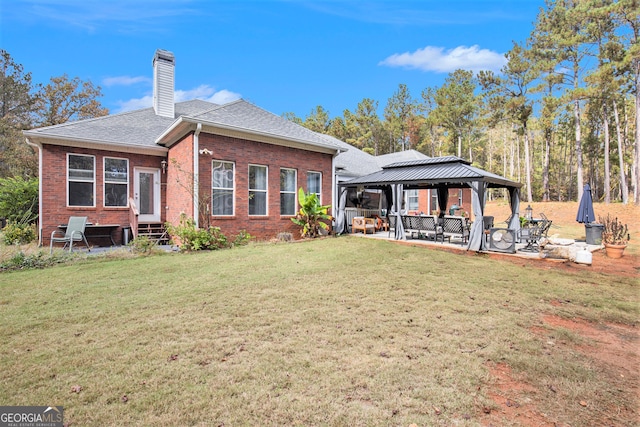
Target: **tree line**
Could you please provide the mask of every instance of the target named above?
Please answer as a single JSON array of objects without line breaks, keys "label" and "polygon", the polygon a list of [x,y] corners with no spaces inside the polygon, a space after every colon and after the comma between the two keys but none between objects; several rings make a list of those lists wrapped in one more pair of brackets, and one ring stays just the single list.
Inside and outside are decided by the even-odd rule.
[{"label": "tree line", "polygon": [[[594,198],[605,202],[620,201],[628,204],[630,193],[636,205],[640,205],[640,98],[638,94],[640,85],[639,0],[545,0],[527,40],[515,43],[506,56],[507,61],[500,73],[457,70],[447,76],[442,86],[425,88],[418,96],[412,95],[405,84],[400,84],[379,113],[379,101],[365,97],[353,111],[345,109],[342,115],[333,117],[321,106],[317,106],[303,119],[286,112],[284,117],[315,131],[332,135],[374,155],[413,149],[430,156],[458,155],[487,170],[524,183],[523,191],[525,200],[580,200],[584,184],[590,184]],[[33,84],[31,75],[5,51],[0,51],[0,178],[18,176],[26,178],[38,176],[37,157],[22,135],[22,130],[106,115],[109,111],[99,103],[101,88],[90,82],[64,75],[51,78],[47,84]]]},{"label": "tree line", "polygon": [[7,51],[0,49],[0,178],[19,177],[27,179],[37,177],[38,171],[38,159],[33,149],[26,144],[22,131],[33,128],[60,124],[73,120],[85,119],[107,115],[109,111],[101,105],[98,100],[102,95],[101,88],[88,81],[83,81],[77,77],[71,78],[67,75],[52,77],[47,84],[34,84],[31,72],[25,72],[24,67],[16,62]]},{"label": "tree line", "polygon": [[614,201],[628,203],[631,192],[636,205],[640,205],[640,124],[640,103],[638,94],[640,82],[640,49],[638,41],[640,22],[639,0],[547,0],[539,12],[528,39],[522,42],[514,42],[500,73],[457,70],[448,75],[441,87],[426,87],[416,98],[402,83],[384,105],[382,118],[378,113],[380,105],[376,99],[364,98],[353,111],[345,109],[342,115],[333,117],[319,104],[304,119],[287,112],[283,116],[316,132],[329,134],[374,155],[413,149],[430,156],[457,155],[485,169],[524,183],[523,196],[527,201],[580,200],[585,183],[590,184],[594,199],[608,203]]}]

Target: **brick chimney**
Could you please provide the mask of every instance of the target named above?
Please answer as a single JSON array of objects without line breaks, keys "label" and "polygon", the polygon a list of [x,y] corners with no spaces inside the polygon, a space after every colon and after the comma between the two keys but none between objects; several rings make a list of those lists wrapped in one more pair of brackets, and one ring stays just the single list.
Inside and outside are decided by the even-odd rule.
[{"label": "brick chimney", "polygon": [[153,106],[156,114],[160,116],[174,118],[174,80],[175,58],[173,53],[159,48],[155,53],[153,61],[154,78],[153,89]]}]

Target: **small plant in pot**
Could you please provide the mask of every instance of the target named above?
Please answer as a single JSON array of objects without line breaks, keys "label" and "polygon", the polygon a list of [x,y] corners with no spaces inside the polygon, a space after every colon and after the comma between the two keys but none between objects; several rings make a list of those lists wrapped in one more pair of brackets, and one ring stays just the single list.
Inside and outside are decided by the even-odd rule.
[{"label": "small plant in pot", "polygon": [[623,253],[630,239],[630,236],[627,225],[619,221],[617,217],[612,219],[610,215],[605,218],[599,216],[599,221],[603,224],[602,241],[605,247],[607,255],[612,258],[619,258],[623,256]]}]

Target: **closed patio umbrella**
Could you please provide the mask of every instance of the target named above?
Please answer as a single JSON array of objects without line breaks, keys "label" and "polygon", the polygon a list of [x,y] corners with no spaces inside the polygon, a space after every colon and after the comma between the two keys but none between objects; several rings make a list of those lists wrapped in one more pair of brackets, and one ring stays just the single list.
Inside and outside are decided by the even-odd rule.
[{"label": "closed patio umbrella", "polygon": [[591,191],[589,184],[585,184],[583,194],[580,201],[576,219],[577,222],[587,224],[595,221],[595,216],[593,206],[592,196]]},{"label": "closed patio umbrella", "polygon": [[586,243],[590,245],[600,245],[602,241],[602,236],[604,225],[595,223],[595,215],[593,205],[591,190],[589,184],[586,184],[580,202],[576,219],[577,222],[585,224],[585,229]]}]

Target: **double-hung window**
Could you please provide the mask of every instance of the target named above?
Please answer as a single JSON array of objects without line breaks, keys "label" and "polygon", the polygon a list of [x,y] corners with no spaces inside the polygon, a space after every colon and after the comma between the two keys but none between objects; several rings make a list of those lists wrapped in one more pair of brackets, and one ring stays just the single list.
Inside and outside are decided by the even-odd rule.
[{"label": "double-hung window", "polygon": [[407,190],[406,194],[407,196],[407,210],[412,211],[416,211],[419,209],[418,194],[418,190],[414,189],[410,190]]},{"label": "double-hung window", "polygon": [[67,206],[95,207],[95,157],[90,155],[67,154]]},{"label": "double-hung window", "polygon": [[267,215],[267,167],[258,165],[249,165],[249,215]]},{"label": "double-hung window", "polygon": [[234,163],[221,161],[213,161],[212,166],[212,215],[221,216],[232,216],[234,213]]},{"label": "double-hung window", "polygon": [[431,196],[431,212],[438,210],[438,206],[437,191],[436,189],[431,189],[430,191],[429,189]]},{"label": "double-hung window", "polygon": [[286,169],[284,168],[280,170],[280,214],[291,216],[295,215],[296,207],[296,182],[297,174],[295,169]]},{"label": "double-hung window", "polygon": [[321,202],[321,180],[322,176],[320,172],[307,172],[307,193],[312,193],[316,194],[318,201]]},{"label": "double-hung window", "polygon": [[128,207],[129,182],[129,174],[128,176],[129,165],[127,159],[104,157],[104,207]]}]

